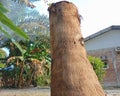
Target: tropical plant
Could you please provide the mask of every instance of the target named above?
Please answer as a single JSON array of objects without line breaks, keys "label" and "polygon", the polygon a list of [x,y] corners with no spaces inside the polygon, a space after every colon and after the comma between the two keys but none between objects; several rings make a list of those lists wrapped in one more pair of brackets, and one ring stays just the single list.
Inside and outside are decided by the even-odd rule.
[{"label": "tropical plant", "polygon": [[6,53],[1,47],[0,49],[0,58],[5,58],[7,54]]},{"label": "tropical plant", "polygon": [[[45,37],[45,36],[42,35],[41,37],[42,39],[40,39],[40,40],[44,40],[43,42],[39,42],[39,43],[37,42],[37,43],[33,43],[33,45],[31,47],[28,42],[28,46],[24,49],[24,48],[22,48],[22,46],[20,45],[20,43],[18,43],[18,41],[15,40],[14,38],[13,39],[11,35],[10,32],[7,31],[6,28],[5,29],[3,25],[4,25],[10,28],[11,29],[16,32],[17,34],[19,34],[20,36],[23,36],[23,37],[27,38],[28,36],[26,34],[21,33],[22,31],[21,30],[18,30],[19,28],[17,27],[17,29],[14,28],[15,26],[12,25],[16,25],[12,23],[12,21],[9,19],[9,25],[7,25],[8,23],[7,21],[8,21],[8,19],[6,15],[2,13],[3,16],[6,16],[5,20],[4,21],[7,22],[7,24],[1,21],[3,23],[1,24],[1,32],[4,32],[4,33],[8,38],[10,38],[12,42],[9,43],[12,44],[12,47],[15,47],[11,49],[14,49],[13,51],[15,51],[15,49],[14,48],[15,48],[19,50],[19,52],[17,50],[18,56],[15,56],[15,58],[19,59],[21,62],[19,62],[20,63],[20,66],[16,66],[17,63],[17,60],[16,59],[9,62],[8,65],[6,66],[6,68],[9,68],[11,66],[14,65],[14,70],[11,70],[9,71],[9,70],[7,70],[4,72],[4,75],[8,76],[9,73],[9,79],[15,79],[16,81],[20,81],[18,79],[19,76],[18,75],[20,75],[20,78],[22,75],[20,75],[23,72],[21,71],[22,69],[27,70],[26,72],[27,72],[27,75],[26,76],[31,72],[29,72],[29,69],[26,69],[27,68],[26,66],[25,63],[27,59],[29,59],[29,58],[36,58],[41,61],[41,62],[44,61],[44,64],[43,65],[44,68],[43,69],[44,69],[44,72],[43,75],[41,76],[41,78],[45,76],[44,80],[42,81],[39,80],[40,78],[39,79],[37,79],[38,80],[38,84],[42,84],[40,82],[43,82],[43,81],[46,82],[46,83],[43,84],[48,84],[49,83],[50,79],[47,79],[48,77],[50,77],[50,67],[47,66],[50,66],[50,55],[48,55],[48,53],[49,52],[48,49],[46,50],[47,47],[49,47],[49,44],[47,44],[45,43],[46,41],[45,39],[42,38],[42,36]],[[31,4],[31,3],[28,2],[25,2],[28,5]],[[13,54],[14,52],[12,52],[13,55],[10,55],[10,56],[14,56],[14,54]],[[21,1],[21,0],[14,0],[14,1]],[[2,8],[6,9],[3,7],[3,5],[1,4]],[[24,64],[24,68],[22,67],[21,66]],[[23,74],[23,77],[25,77],[25,74]],[[5,21],[6,19],[7,18],[7,21]],[[36,40],[39,40],[38,38]],[[44,46],[44,44],[46,44],[46,45]],[[21,57],[24,59],[21,59]],[[21,84],[19,83],[18,85]],[[11,24],[11,26],[9,26]],[[15,46],[13,46],[14,44]],[[8,87],[9,85],[7,85]],[[20,35],[19,32],[20,32]],[[32,6],[34,6],[32,5]],[[1,14],[0,15],[1,16]],[[47,40],[47,41],[49,41]],[[46,46],[46,45],[48,45]],[[40,50],[38,51],[38,50]],[[13,73],[15,73],[13,74]],[[16,86],[16,84],[15,85]],[[7,10],[6,10],[7,11]],[[43,22],[44,23],[44,22]],[[4,29],[3,29],[4,28]],[[20,32],[21,31],[21,32]],[[37,50],[37,51],[36,50]],[[11,53],[10,53],[11,54]],[[12,58],[12,57],[11,57]],[[49,64],[49,65],[48,64]],[[49,71],[48,70],[49,70]],[[20,73],[20,74],[19,73]],[[6,75],[7,74],[7,75]],[[6,81],[7,82],[7,81]],[[11,85],[10,86],[11,86]]]},{"label": "tropical plant", "polygon": [[[25,32],[24,32],[11,21],[5,14],[5,13],[9,11],[0,3],[0,18],[1,16],[0,20],[1,24],[0,22],[0,32],[4,33],[7,37],[11,39],[12,43],[18,48],[20,53],[21,53],[21,56],[15,56],[16,59],[17,57],[17,59],[10,61],[6,67],[5,69],[4,67],[5,72],[4,70],[4,76],[7,76],[7,78],[12,80],[12,79],[17,81],[19,82],[18,87],[20,83],[20,80],[18,80],[18,77],[22,77],[21,78],[25,77],[25,74],[22,75],[23,71],[24,68],[24,71],[27,70],[26,72],[29,73],[29,69],[25,69],[27,68],[25,64],[26,60],[29,58],[36,58],[40,60],[40,61],[44,61],[44,66],[43,64],[44,70],[45,71],[41,77],[41,78],[45,77],[43,81],[41,81],[42,82],[44,81],[45,83],[43,84],[47,84],[50,83],[50,60],[51,62],[50,55],[47,53],[49,53],[49,49],[47,49],[49,46],[49,44],[46,44],[44,47],[44,42],[46,42],[46,41],[35,44],[34,44],[31,46],[27,47],[27,49],[26,50],[22,48],[20,44],[14,40],[14,39],[11,34],[12,33],[7,30],[14,31],[13,32],[18,34],[20,36],[25,37],[23,38],[28,39],[28,37]],[[18,1],[22,2],[21,1],[25,2],[26,5],[32,8],[35,7],[34,5],[27,0],[12,0],[14,1]],[[20,60],[19,65],[20,66],[16,66],[18,62],[18,58]],[[5,70],[11,68],[12,65],[12,69],[14,66],[14,70]],[[36,79],[39,81],[40,78]],[[36,50],[40,50],[36,52],[35,52]],[[15,82],[14,84],[16,86],[17,86]],[[40,82],[38,84],[42,84]],[[6,80],[8,79],[3,79]],[[8,84],[7,86],[9,86]],[[7,29],[6,28],[7,26]]]},{"label": "tropical plant", "polygon": [[[41,86],[45,85],[49,85],[50,83],[50,78],[51,74],[50,70],[51,66],[50,68],[51,61],[50,54],[49,48],[50,50],[50,46],[48,42],[49,40],[50,39],[43,35],[40,37],[44,37],[40,39],[37,38],[37,42],[35,41],[36,42],[28,41],[30,42],[26,41],[22,42],[23,41],[17,42],[14,40],[11,41],[10,44],[13,43],[12,45],[13,47],[13,44],[18,48],[20,53],[19,54],[21,53],[21,55],[15,56],[17,55],[13,55],[13,57],[9,56],[11,57],[6,61],[8,62],[6,68],[4,69],[9,69],[11,70],[5,70],[4,72],[4,76],[7,76],[4,78],[9,78],[9,79],[4,79],[4,83],[6,87],[17,87],[19,88],[27,86],[25,85],[29,86],[30,84],[34,84],[35,87],[36,85],[36,84]],[[34,65],[31,64],[42,64],[42,72],[43,70],[42,74],[37,75],[37,79],[36,77],[34,78],[35,75],[31,75],[34,73],[31,73],[34,68],[30,67]],[[14,84],[8,85],[7,83],[8,81],[6,80],[8,80],[11,79],[13,82],[14,80],[17,81],[12,83]],[[14,67],[12,70],[11,67],[11,66],[15,66]],[[25,81],[23,83],[23,78],[22,80],[23,77]],[[37,63],[32,62],[34,61],[37,62]],[[29,82],[28,80],[27,78],[29,78]],[[22,46],[20,45],[21,43],[22,45]],[[14,51],[16,51],[15,49]],[[20,82],[21,80],[22,82]],[[47,38],[44,38],[45,37]],[[10,77],[7,77],[8,76]],[[32,79],[33,78],[35,79]],[[27,83],[28,82],[30,83]],[[33,82],[35,83],[32,83]],[[26,86],[23,86],[24,85]]]},{"label": "tropical plant", "polygon": [[9,11],[5,8],[4,7],[0,2],[0,23],[1,21],[0,28],[0,32],[4,33],[8,38],[12,38],[12,35],[11,37],[10,32],[3,28],[5,27],[2,26],[7,26],[8,28],[12,30],[17,34],[20,36],[24,37],[24,38],[28,39],[28,37],[26,33],[24,32],[11,21],[5,14],[5,13]]},{"label": "tropical plant", "polygon": [[45,35],[41,35],[41,37],[36,39],[38,40],[34,42],[31,41],[29,44],[29,47],[28,47],[24,57],[29,58],[35,58],[41,61],[42,62],[43,70],[43,74],[38,76],[36,82],[37,80],[37,85],[41,86],[45,86],[48,85],[46,86],[50,85],[50,83],[51,79],[50,81],[51,73],[51,62],[50,49],[50,45],[49,38]]}]

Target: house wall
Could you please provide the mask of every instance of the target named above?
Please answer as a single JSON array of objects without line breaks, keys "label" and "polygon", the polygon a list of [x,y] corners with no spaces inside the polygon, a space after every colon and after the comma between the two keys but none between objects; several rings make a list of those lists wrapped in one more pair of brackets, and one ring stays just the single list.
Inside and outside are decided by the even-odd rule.
[{"label": "house wall", "polygon": [[107,57],[107,61],[108,67],[105,69],[103,70],[106,70],[105,76],[103,82],[104,86],[120,86],[120,53],[115,51],[115,48],[113,47],[111,48],[107,48],[99,49],[95,50],[87,51],[88,55],[93,55],[91,56],[99,57],[104,56],[102,57],[106,56]]},{"label": "house wall", "polygon": [[107,48],[115,47],[120,46],[120,30],[112,30],[108,32],[106,32],[94,38],[87,41],[85,41],[85,45],[87,52],[89,50],[93,50]]}]

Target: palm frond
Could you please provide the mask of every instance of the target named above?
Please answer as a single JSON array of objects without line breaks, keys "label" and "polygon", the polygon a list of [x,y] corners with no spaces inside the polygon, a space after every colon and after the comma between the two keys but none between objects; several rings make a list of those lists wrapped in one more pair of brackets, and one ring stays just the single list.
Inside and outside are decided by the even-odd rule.
[{"label": "palm frond", "polygon": [[[13,33],[15,33],[20,36],[26,39],[28,39],[28,35],[24,32],[21,30],[23,29],[21,29],[14,24],[6,15],[3,14],[9,11],[5,8],[4,7],[0,2],[0,22],[5,25],[9,28],[15,32]],[[9,37],[9,35],[10,37],[9,32],[5,31],[2,27],[3,26],[0,26],[0,30],[6,35]]]},{"label": "palm frond", "polygon": [[0,31],[5,34],[5,36],[9,37],[7,38],[12,38],[11,35],[10,36],[6,30],[4,30],[0,25]]},{"label": "palm frond", "polygon": [[4,13],[8,12],[8,10],[4,8],[2,4],[0,2],[0,12]]},{"label": "palm frond", "polygon": [[8,18],[7,19],[6,15],[4,15],[1,11],[0,13],[0,22],[8,27],[20,36],[24,37],[24,38],[28,39],[27,33],[26,35],[25,32],[24,32],[18,27]]},{"label": "palm frond", "polygon": [[14,44],[15,44],[22,54],[22,57],[26,51],[21,47],[21,45],[12,38],[13,39],[11,39]]}]

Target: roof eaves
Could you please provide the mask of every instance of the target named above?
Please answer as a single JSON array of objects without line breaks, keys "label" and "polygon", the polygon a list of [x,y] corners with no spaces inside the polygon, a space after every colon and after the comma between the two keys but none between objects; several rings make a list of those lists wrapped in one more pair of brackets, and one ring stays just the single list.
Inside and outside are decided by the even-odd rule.
[{"label": "roof eaves", "polygon": [[96,37],[101,35],[111,30],[120,30],[120,26],[111,26],[109,27],[97,32],[98,33],[95,33],[89,36],[84,39],[85,42]]}]

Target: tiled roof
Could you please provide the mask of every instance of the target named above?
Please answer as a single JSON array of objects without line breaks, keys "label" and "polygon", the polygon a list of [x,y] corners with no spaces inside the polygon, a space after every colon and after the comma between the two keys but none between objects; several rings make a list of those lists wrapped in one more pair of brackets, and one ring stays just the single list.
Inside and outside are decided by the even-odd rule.
[{"label": "tiled roof", "polygon": [[111,30],[120,30],[120,26],[119,25],[115,26],[117,25],[112,25],[114,26],[111,26],[100,31],[99,31],[96,33],[89,36],[84,39],[85,42],[98,36],[110,31]]}]

